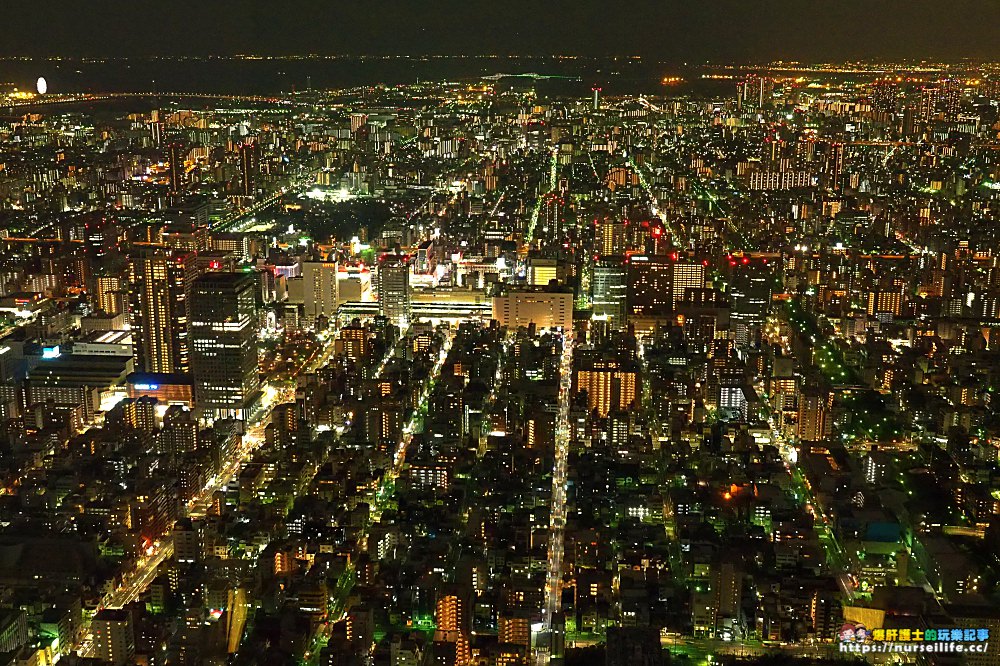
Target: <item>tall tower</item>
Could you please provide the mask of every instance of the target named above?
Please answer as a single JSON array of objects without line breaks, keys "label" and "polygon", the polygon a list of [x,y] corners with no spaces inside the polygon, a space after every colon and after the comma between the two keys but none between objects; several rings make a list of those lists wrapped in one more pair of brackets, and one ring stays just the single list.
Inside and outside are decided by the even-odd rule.
[{"label": "tall tower", "polygon": [[258,147],[255,141],[247,141],[240,146],[241,195],[250,197],[254,196],[256,192],[258,178],[260,171],[260,161]]},{"label": "tall tower", "polygon": [[193,253],[170,249],[163,246],[137,244],[129,255],[129,270],[130,318],[138,366],[144,371],[162,373],[183,373],[189,370],[188,337],[187,287],[194,276],[195,265]]},{"label": "tall tower", "polygon": [[184,168],[182,147],[179,143],[175,142],[168,146],[169,175],[170,177],[170,192],[173,194],[179,193],[183,185]]},{"label": "tall tower", "polygon": [[829,178],[829,188],[836,192],[841,191],[844,165],[844,144],[839,142],[830,143],[830,149],[827,160],[827,174]]},{"label": "tall tower", "polygon": [[731,306],[730,327],[737,345],[742,348],[756,346],[771,308],[772,288],[774,278],[769,266],[760,259],[747,259],[746,263],[734,262],[731,272],[729,294]]},{"label": "tall tower", "polygon": [[195,400],[200,409],[213,411],[219,416],[247,419],[260,387],[258,371],[257,325],[255,291],[256,281],[251,274],[242,272],[210,272],[199,277],[192,282],[190,310],[191,366],[195,384]]},{"label": "tall tower", "polygon": [[405,328],[410,317],[409,256],[400,254],[383,254],[379,259],[377,277],[379,308],[380,314],[386,317],[395,325]]}]

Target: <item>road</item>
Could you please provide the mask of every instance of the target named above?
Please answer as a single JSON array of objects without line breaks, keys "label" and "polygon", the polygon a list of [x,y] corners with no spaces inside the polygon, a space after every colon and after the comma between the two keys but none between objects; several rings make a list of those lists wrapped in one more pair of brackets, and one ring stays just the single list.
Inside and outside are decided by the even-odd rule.
[{"label": "road", "polygon": [[[370,504],[370,519],[364,529],[360,531],[353,550],[358,552],[367,540],[370,527],[378,518],[392,494],[392,489],[403,468],[407,452],[434,384],[449,354],[454,338],[454,331],[449,331],[439,353],[437,360],[425,380],[419,403],[408,423],[404,426],[402,434],[394,452],[392,463],[382,476]],[[334,625],[347,617],[348,601],[356,580],[353,561],[347,565],[330,594],[328,620],[320,626],[310,642],[310,646],[304,656],[306,662],[313,660],[328,639]],[[392,348],[383,358],[376,370],[375,379],[380,377],[402,344],[406,343],[406,333],[403,332]]]},{"label": "road", "polygon": [[285,196],[300,194],[316,182],[316,173],[311,173],[307,176],[300,176],[294,184],[289,187],[284,187],[270,197],[254,203],[248,208],[234,213],[225,219],[212,226],[212,232],[234,232],[244,231],[250,225],[246,223],[254,223],[256,215],[279,203]]},{"label": "road", "polygon": [[[543,631],[551,632],[553,617],[560,610],[563,585],[563,570],[564,538],[567,515],[567,478],[570,441],[569,412],[572,381],[572,364],[574,341],[569,332],[564,338],[560,369],[559,405],[558,409],[555,438],[546,581],[544,593]],[[547,648],[536,651],[536,664],[542,666],[549,663],[551,655]]]},{"label": "road", "polygon": [[[120,608],[137,600],[157,576],[159,567],[163,562],[173,554],[173,543],[168,540],[158,546],[148,555],[140,559],[137,569],[126,575],[121,585],[113,591],[105,595],[99,608]],[[88,658],[95,657],[92,635],[88,633],[77,649],[78,656]]]},{"label": "road", "polygon": [[[242,466],[264,442],[264,431],[275,406],[295,400],[295,386],[284,382],[280,387],[265,383],[261,409],[257,411],[238,448],[220,470],[188,504],[188,516],[194,518],[204,517],[211,505],[215,492],[223,487],[237,474]],[[122,584],[103,598],[100,608],[120,608],[138,599],[156,577],[160,564],[173,555],[173,545],[169,538],[160,543],[155,544],[147,555],[140,559],[135,570],[125,576]],[[326,364],[334,351],[335,330],[322,338],[323,345],[314,356],[300,367],[298,374],[309,373]],[[93,657],[93,646],[89,633],[76,651],[82,657]]]}]

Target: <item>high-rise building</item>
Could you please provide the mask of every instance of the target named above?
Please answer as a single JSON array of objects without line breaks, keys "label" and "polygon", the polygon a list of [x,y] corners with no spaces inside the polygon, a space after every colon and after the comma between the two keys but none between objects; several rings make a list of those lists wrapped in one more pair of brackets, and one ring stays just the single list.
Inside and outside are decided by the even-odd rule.
[{"label": "high-rise building", "polygon": [[600,352],[578,353],[573,375],[573,393],[586,392],[588,411],[596,411],[601,417],[605,417],[613,411],[628,410],[634,405],[640,394],[639,370],[637,364]]},{"label": "high-rise building", "polygon": [[410,315],[410,289],[409,282],[410,264],[408,255],[394,254],[382,254],[379,260],[377,270],[377,283],[379,307],[380,314],[386,317],[394,324],[403,327],[408,323]]},{"label": "high-rise building", "polygon": [[341,328],[337,339],[335,343],[335,353],[339,356],[343,356],[349,360],[355,362],[359,361],[367,356],[369,352],[368,332],[362,325],[350,325]]},{"label": "high-rise building", "polygon": [[599,258],[594,264],[592,281],[591,285],[592,289],[593,315],[597,317],[608,317],[618,324],[623,323],[626,313],[628,286],[628,275],[623,256],[607,256]]},{"label": "high-rise building", "polygon": [[942,93],[941,88],[932,85],[923,87],[919,91],[919,99],[917,102],[917,110],[916,117],[923,122],[927,122],[935,117]]},{"label": "high-rise building", "polygon": [[130,253],[129,262],[130,301],[129,310],[138,367],[147,372],[166,373],[183,373],[189,370],[187,291],[194,274],[194,254],[170,249],[162,246],[137,244]]},{"label": "high-rise building", "polygon": [[745,109],[761,109],[770,104],[774,90],[774,79],[753,74],[749,74],[744,80],[737,82],[737,109],[741,111]]},{"label": "high-rise building", "polygon": [[539,286],[544,287],[549,285],[553,281],[559,282],[561,275],[561,266],[558,260],[553,258],[529,257],[527,261],[528,277],[528,283],[533,286]]},{"label": "high-rise building", "polygon": [[828,187],[834,191],[840,191],[843,186],[843,174],[844,166],[845,148],[843,143],[836,142],[830,144],[827,156],[826,171]]},{"label": "high-rise building", "polygon": [[705,267],[702,263],[683,260],[675,260],[673,266],[671,287],[672,291],[672,303],[675,309],[678,303],[685,299],[686,289],[703,289],[705,285]]},{"label": "high-rise building", "polygon": [[670,315],[673,309],[673,288],[674,266],[669,257],[660,257],[648,255],[633,255],[627,258],[628,270],[628,315],[640,317],[657,317]]},{"label": "high-rise building", "polygon": [[240,146],[240,158],[241,194],[248,197],[253,197],[256,193],[260,170],[260,162],[258,146],[255,141],[247,141]]},{"label": "high-rise building", "polygon": [[135,639],[130,612],[120,609],[102,609],[94,617],[91,624],[95,656],[99,661],[116,666],[123,666],[131,663],[135,653]]},{"label": "high-rise building", "polygon": [[438,597],[436,604],[435,619],[437,628],[447,631],[458,631],[467,634],[471,629],[471,616],[470,594],[456,586],[451,586]]},{"label": "high-rise building", "polygon": [[304,313],[307,318],[314,320],[320,316],[324,316],[329,320],[336,316],[339,304],[338,285],[338,264],[334,262],[307,261],[302,264],[304,299]]},{"label": "high-rise building", "polygon": [[832,420],[830,413],[833,398],[830,392],[818,387],[810,387],[802,392],[798,402],[797,436],[800,440],[808,442],[818,442],[823,440],[829,435],[832,428]]},{"label": "high-rise building", "polygon": [[899,89],[897,84],[894,80],[888,79],[879,79],[872,84],[872,106],[875,111],[882,114],[893,114],[896,112]]},{"label": "high-rise building", "polygon": [[168,145],[168,163],[170,183],[170,192],[176,194],[182,190],[184,183],[184,177],[185,173],[183,148],[180,143],[175,142]]},{"label": "high-rise building", "polygon": [[256,307],[255,298],[256,282],[251,274],[242,272],[234,273],[205,273],[194,281],[191,290],[191,367],[195,382],[195,401],[200,408],[214,411],[217,416],[223,415],[246,419],[259,391]]},{"label": "high-rise building", "polygon": [[619,255],[625,252],[627,243],[626,234],[626,227],[624,223],[611,217],[608,217],[596,222],[596,246],[601,255]]},{"label": "high-rise building", "polygon": [[774,279],[769,266],[759,259],[746,258],[746,264],[742,259],[730,261],[732,275],[729,291],[731,311],[730,316],[730,327],[735,337],[736,344],[741,347],[749,346],[758,340],[770,310]]},{"label": "high-rise building", "polygon": [[100,276],[96,278],[97,294],[97,307],[103,312],[114,315],[124,312],[124,296],[121,278],[116,275],[110,275],[108,276]]}]

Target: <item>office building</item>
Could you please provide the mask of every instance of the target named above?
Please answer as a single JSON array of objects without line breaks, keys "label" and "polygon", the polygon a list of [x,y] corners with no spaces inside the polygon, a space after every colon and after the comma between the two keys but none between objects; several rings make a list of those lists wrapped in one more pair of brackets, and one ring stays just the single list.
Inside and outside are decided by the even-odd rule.
[{"label": "office building", "polygon": [[573,294],[568,292],[528,291],[510,291],[505,294],[493,298],[493,318],[503,326],[510,328],[526,327],[533,324],[540,329],[555,329],[572,330],[573,302]]},{"label": "office building", "polygon": [[194,254],[154,245],[137,244],[129,255],[130,308],[129,312],[138,369],[148,372],[163,373],[183,373],[189,370],[187,291],[194,274]]},{"label": "office building", "polygon": [[394,254],[383,254],[379,259],[377,269],[377,286],[379,306],[379,314],[388,318],[391,323],[404,328],[409,322],[411,310],[411,302],[409,281],[410,275],[410,259],[408,255]]},{"label": "office building", "polygon": [[184,153],[183,146],[179,143],[173,142],[168,147],[168,163],[170,186],[170,193],[175,194],[180,192],[184,185],[185,170],[184,161]]},{"label": "office building", "polygon": [[578,394],[586,391],[588,411],[596,411],[603,418],[613,411],[626,410],[632,407],[640,395],[639,368],[634,363],[598,352],[579,353],[573,372],[573,393]]},{"label": "office building", "polygon": [[256,308],[255,299],[256,282],[250,273],[220,273],[206,273],[193,282],[191,294],[191,315],[192,371],[195,382],[195,399],[199,409],[212,411],[216,416],[229,415],[242,419],[246,419],[259,391]]},{"label": "office building", "polygon": [[257,191],[260,172],[260,156],[257,143],[253,141],[247,141],[240,146],[240,180],[241,194],[247,197],[251,197],[255,196]]},{"label": "office building", "polygon": [[317,317],[323,316],[330,320],[335,318],[339,306],[338,283],[338,264],[334,262],[321,262],[309,261],[302,264],[304,312],[306,318],[315,321]]},{"label": "office building", "polygon": [[674,263],[670,258],[650,255],[633,255],[627,258],[628,274],[628,314],[632,317],[669,317],[673,310],[673,291]]},{"label": "office building", "polygon": [[626,314],[628,289],[628,273],[622,256],[612,255],[602,257],[595,262],[591,284],[592,292],[593,317],[598,318],[608,318],[619,324],[623,323]]}]

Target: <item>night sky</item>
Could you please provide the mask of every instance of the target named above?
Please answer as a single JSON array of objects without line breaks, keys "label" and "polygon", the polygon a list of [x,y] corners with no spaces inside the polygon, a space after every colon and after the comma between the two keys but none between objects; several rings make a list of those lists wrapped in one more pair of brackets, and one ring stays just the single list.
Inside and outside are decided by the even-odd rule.
[{"label": "night sky", "polygon": [[112,0],[7,0],[0,10],[0,55],[38,55],[99,56],[260,53],[287,54],[516,54],[642,55],[671,62],[722,61],[760,61],[772,59],[837,60],[852,58],[1000,58],[1000,0],[583,0],[291,0],[169,0],[159,3]]}]

